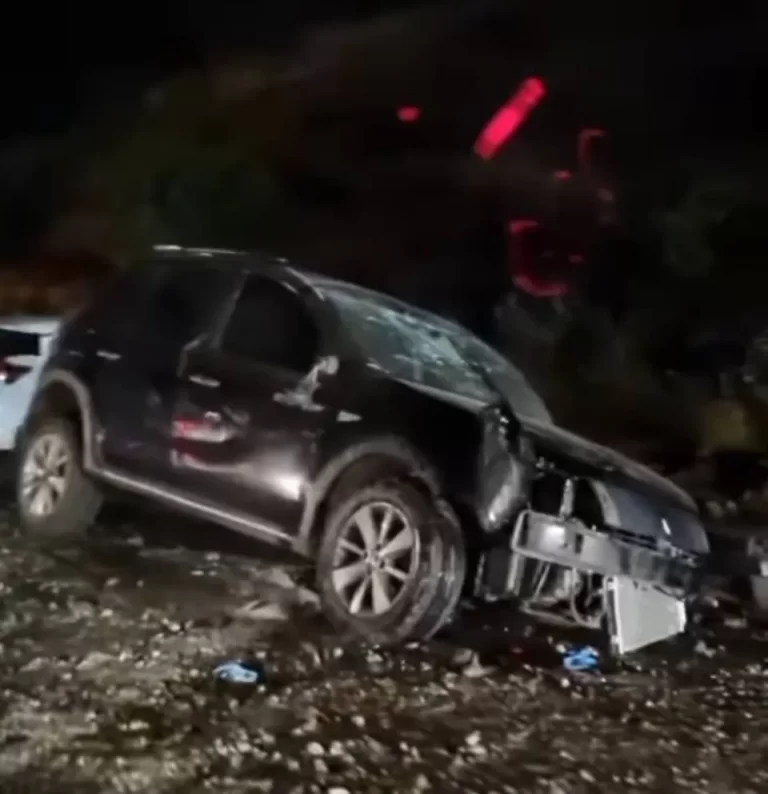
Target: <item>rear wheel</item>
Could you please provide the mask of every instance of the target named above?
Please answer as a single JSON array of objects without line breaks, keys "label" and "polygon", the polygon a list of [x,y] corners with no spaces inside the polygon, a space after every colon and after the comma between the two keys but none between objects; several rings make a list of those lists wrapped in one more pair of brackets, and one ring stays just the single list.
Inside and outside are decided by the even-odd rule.
[{"label": "rear wheel", "polygon": [[48,540],[66,540],[83,535],[94,521],[102,503],[102,497],[97,487],[83,472],[81,450],[77,430],[72,423],[64,419],[42,419],[26,434],[19,452],[16,485],[17,508],[22,530],[30,536]]},{"label": "rear wheel", "polygon": [[463,588],[466,566],[464,539],[457,521],[448,507],[408,482],[395,480],[372,485],[352,494],[330,510],[319,552],[316,570],[318,590],[327,616],[339,630],[378,645],[429,638],[453,616]]}]

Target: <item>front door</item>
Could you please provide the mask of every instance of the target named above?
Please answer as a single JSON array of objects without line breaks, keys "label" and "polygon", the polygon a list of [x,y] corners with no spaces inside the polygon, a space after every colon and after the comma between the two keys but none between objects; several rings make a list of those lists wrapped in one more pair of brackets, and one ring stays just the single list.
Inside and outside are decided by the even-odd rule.
[{"label": "front door", "polygon": [[170,430],[174,398],[178,387],[178,372],[182,350],[204,333],[234,284],[235,277],[214,268],[167,266],[152,274],[151,283],[131,318],[116,326],[106,326],[112,334],[97,340],[95,355],[100,364],[93,385],[93,393],[102,430],[99,448],[103,465],[134,476],[168,480],[170,468]]},{"label": "front door", "polygon": [[272,526],[276,533],[295,533],[316,465],[315,454],[318,440],[332,414],[328,405],[295,395],[319,356],[322,342],[318,322],[300,295],[285,284],[258,276],[248,276],[219,341],[207,350],[192,351],[186,360],[174,412],[173,443],[174,479],[184,491],[202,497],[223,509],[246,514],[264,526]]}]

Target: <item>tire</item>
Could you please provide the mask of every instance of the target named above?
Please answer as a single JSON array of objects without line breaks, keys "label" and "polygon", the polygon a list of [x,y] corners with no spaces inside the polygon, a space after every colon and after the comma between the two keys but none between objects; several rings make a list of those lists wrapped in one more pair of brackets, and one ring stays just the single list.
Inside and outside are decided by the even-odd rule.
[{"label": "tire", "polygon": [[768,617],[768,577],[752,576],[750,579],[750,584],[753,609],[760,617]]},{"label": "tire", "polygon": [[[348,495],[330,508],[317,556],[316,585],[325,614],[342,635],[355,637],[373,645],[396,645],[404,642],[428,639],[449,621],[456,609],[463,589],[466,570],[466,555],[464,539],[459,523],[447,505],[422,492],[412,484],[399,480],[388,480],[361,489]],[[349,541],[357,519],[368,511],[377,517],[394,510],[393,537],[400,537],[403,530],[408,528],[413,539],[413,545],[398,558],[396,565],[409,568],[404,582],[387,577],[390,586],[391,604],[386,610],[375,610],[373,581],[370,577],[363,609],[357,613],[351,608],[354,594],[362,583],[359,579],[346,588],[346,596],[336,587],[334,569],[360,563],[361,554],[346,551],[348,558],[344,559],[343,541]],[[362,551],[364,544],[362,533],[358,532],[356,545]],[[390,570],[396,563],[393,557]]]},{"label": "tire", "polygon": [[[22,532],[32,538],[54,542],[74,540],[83,536],[95,520],[103,501],[100,491],[83,471],[81,447],[76,427],[68,420],[57,418],[43,419],[33,426],[23,439],[19,452],[16,475],[16,497],[18,516]],[[30,463],[44,451],[59,448],[68,461],[60,467],[61,476],[57,478],[61,488],[59,495],[53,501],[50,512],[42,514],[35,512],[27,489],[25,494],[25,472],[28,479]]]}]

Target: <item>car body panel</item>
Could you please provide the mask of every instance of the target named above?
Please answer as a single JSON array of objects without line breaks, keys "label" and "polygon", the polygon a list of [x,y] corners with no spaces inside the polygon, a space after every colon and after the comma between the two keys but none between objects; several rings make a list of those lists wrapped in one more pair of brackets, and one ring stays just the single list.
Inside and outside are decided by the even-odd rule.
[{"label": "car body panel", "polygon": [[38,385],[38,382],[61,324],[61,318],[52,316],[19,316],[0,319],[0,359],[8,361],[12,365],[29,368],[29,372],[14,382],[0,382],[0,451],[10,451],[14,449],[18,433],[25,420]]},{"label": "car body panel", "polygon": [[189,377],[182,379],[174,406],[171,448],[172,482],[186,489],[281,525],[290,535],[298,531],[306,495],[317,466],[318,440],[331,420],[332,407],[318,403],[316,411],[279,399],[297,387],[299,376],[266,368],[244,367],[213,352],[192,355],[188,367]]},{"label": "car body panel", "polygon": [[[436,377],[443,389],[393,374],[367,355],[318,285],[327,282],[283,265],[227,255],[228,287],[193,338],[176,340],[154,371],[141,362],[154,356],[153,341],[139,334],[139,345],[129,352],[104,346],[105,311],[82,315],[65,333],[39,384],[42,391],[55,384],[69,388],[82,409],[86,470],[108,483],[311,557],[321,534],[327,501],[341,483],[368,472],[417,480],[459,516],[472,554],[480,558],[473,594],[523,596],[529,564],[574,570],[580,575],[606,578],[605,606],[626,623],[626,587],[620,600],[608,598],[611,577],[624,577],[665,589],[664,608],[685,598],[695,585],[678,571],[693,572],[709,548],[692,500],[664,478],[618,453],[556,426],[537,405],[538,396],[513,391],[530,387],[512,372],[506,392],[469,360],[472,352],[455,347],[471,388],[451,390],[451,379]],[[252,273],[281,285],[299,297],[320,331],[317,356],[305,371],[292,371],[255,362],[244,363],[221,351],[222,338],[247,275]],[[546,511],[532,504],[534,483],[554,476],[562,494]],[[614,639],[633,648],[637,638],[656,636],[670,622],[650,616],[651,625]],[[406,373],[418,355],[432,355],[426,366],[440,365],[441,344],[425,335],[423,344],[432,352],[406,352]],[[587,489],[600,509],[588,518],[574,509],[573,493]],[[534,514],[538,536],[517,531]],[[567,544],[548,545],[550,532],[559,529]],[[532,405],[538,419],[515,413],[522,404]],[[214,264],[218,254],[204,254]]]},{"label": "car body panel", "polygon": [[683,509],[696,512],[695,503],[685,492],[666,478],[658,474],[651,469],[623,455],[619,452],[594,442],[554,424],[545,424],[529,419],[521,419],[524,429],[545,448],[565,455],[571,460],[594,468],[604,473],[614,474],[642,489],[652,491],[660,497]]}]

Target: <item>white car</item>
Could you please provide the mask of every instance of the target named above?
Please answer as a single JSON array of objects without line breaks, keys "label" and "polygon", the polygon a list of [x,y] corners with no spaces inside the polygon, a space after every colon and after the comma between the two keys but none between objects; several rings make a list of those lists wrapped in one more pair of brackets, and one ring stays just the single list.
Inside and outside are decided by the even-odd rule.
[{"label": "white car", "polygon": [[15,449],[17,432],[25,419],[41,373],[61,324],[61,318],[56,316],[16,316],[0,318],[0,453]]}]

